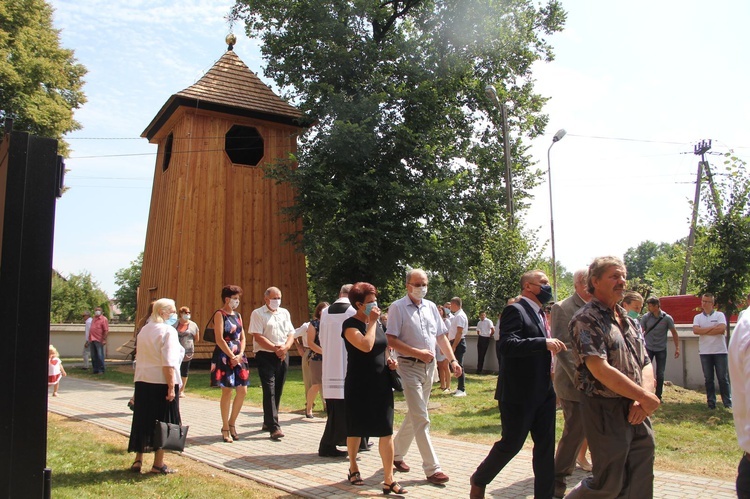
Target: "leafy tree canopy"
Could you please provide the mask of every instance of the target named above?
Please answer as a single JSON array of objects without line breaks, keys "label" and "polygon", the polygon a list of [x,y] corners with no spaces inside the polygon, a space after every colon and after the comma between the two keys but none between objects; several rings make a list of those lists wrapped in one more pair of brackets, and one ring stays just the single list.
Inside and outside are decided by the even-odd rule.
[{"label": "leafy tree canopy", "polygon": [[562,29],[566,15],[556,0],[540,4],[526,0],[499,2],[484,0],[371,0],[296,2],[277,0],[237,0],[234,18],[245,20],[248,36],[261,38],[266,73],[318,123],[300,142],[296,169],[280,163],[267,169],[268,175],[297,187],[298,195],[289,215],[302,220],[301,246],[308,258],[310,277],[318,289],[333,297],[341,283],[365,280],[380,286],[402,280],[407,265],[424,267],[441,275],[449,285],[466,282],[467,276],[483,262],[484,241],[502,228],[505,194],[502,142],[498,128],[498,112],[484,94],[486,84],[496,85],[501,101],[508,103],[514,194],[514,200],[520,212],[539,175],[522,140],[542,134],[548,118],[541,112],[545,99],[534,92],[531,66],[534,61],[553,59],[552,48],[544,38]]},{"label": "leafy tree canopy", "polygon": [[628,249],[624,256],[624,262],[627,268],[628,278],[632,278],[645,279],[647,274],[651,268],[654,258],[659,255],[669,251],[670,247],[669,243],[656,243],[648,240],[642,242],[636,247]]},{"label": "leafy tree canopy", "polygon": [[97,307],[101,307],[105,316],[110,318],[110,309],[109,300],[106,294],[93,279],[88,270],[78,274],[72,274],[66,278],[53,271],[51,299],[51,315],[50,319],[52,323],[68,323],[81,322],[81,315],[86,310],[93,315],[93,310]]},{"label": "leafy tree canopy", "polygon": [[114,296],[117,301],[121,311],[121,320],[130,321],[134,320],[137,307],[137,290],[140,285],[143,260],[143,252],[141,252],[135,260],[131,262],[128,267],[122,268],[115,273],[115,284],[119,286]]},{"label": "leafy tree canopy", "polygon": [[731,153],[725,154],[724,163],[713,175],[713,189],[707,177],[703,185],[702,197],[705,208],[696,240],[694,271],[697,284],[701,292],[713,292],[717,302],[729,316],[745,303],[745,297],[750,287],[750,176],[746,163]]},{"label": "leafy tree canopy", "polygon": [[[87,101],[81,88],[84,84],[83,77],[87,71],[83,65],[77,63],[73,51],[60,48],[59,30],[53,29],[52,8],[45,0],[0,0],[0,120],[10,117],[14,119],[14,129],[33,133],[40,136],[61,139],[64,134],[82,127],[73,118],[73,111]],[[68,146],[62,141],[59,146],[61,154],[66,155]]]}]

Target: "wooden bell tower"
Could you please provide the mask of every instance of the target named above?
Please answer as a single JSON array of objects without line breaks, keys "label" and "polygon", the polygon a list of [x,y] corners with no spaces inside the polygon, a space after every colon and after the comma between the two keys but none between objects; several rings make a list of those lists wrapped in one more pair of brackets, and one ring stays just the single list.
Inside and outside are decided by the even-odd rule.
[{"label": "wooden bell tower", "polygon": [[[229,49],[198,82],[170,97],[141,135],[158,146],[139,294],[136,328],[145,320],[149,303],[161,297],[173,298],[178,308],[185,305],[191,308],[193,319],[202,330],[214,311],[222,305],[220,294],[223,285],[234,284],[243,287],[240,310],[247,328],[252,310],[263,304],[263,293],[271,285],[282,290],[282,306],[290,311],[294,325],[298,326],[309,318],[305,258],[287,238],[299,230],[281,211],[293,203],[294,193],[290,186],[265,178],[262,166],[278,159],[287,159],[296,152],[298,135],[304,130],[304,114],[272,92],[237,56],[228,37]],[[197,358],[206,351],[206,347],[196,349]]]}]

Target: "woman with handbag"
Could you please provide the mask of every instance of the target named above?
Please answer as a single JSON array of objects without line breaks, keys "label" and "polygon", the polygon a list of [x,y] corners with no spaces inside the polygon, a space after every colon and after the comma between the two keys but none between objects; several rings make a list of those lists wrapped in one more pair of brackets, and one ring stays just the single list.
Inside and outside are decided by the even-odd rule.
[{"label": "woman with handbag", "polygon": [[357,486],[364,485],[357,463],[357,455],[362,437],[379,437],[379,450],[384,470],[384,484],[382,490],[384,494],[403,494],[408,492],[394,480],[393,471],[394,450],[393,443],[393,420],[394,410],[393,387],[390,371],[396,369],[398,363],[389,356],[386,336],[379,321],[380,311],[377,305],[377,290],[372,284],[360,282],[353,285],[348,296],[351,303],[357,311],[355,315],[345,320],[342,326],[342,333],[347,353],[347,371],[344,388],[344,395],[346,404],[347,440],[347,447],[349,458],[349,468],[348,479],[351,484]]},{"label": "woman with handbag", "polygon": [[[216,346],[213,355],[211,365],[210,386],[222,388],[220,407],[222,422],[221,434],[224,442],[231,443],[240,438],[235,428],[236,420],[239,414],[246,396],[249,383],[249,366],[245,354],[246,338],[241,315],[236,310],[239,306],[242,289],[235,285],[227,285],[222,288],[221,297],[224,305],[215,312],[213,320]],[[236,392],[232,401],[232,390]]]},{"label": "woman with handbag", "polygon": [[188,380],[190,364],[194,354],[194,341],[198,338],[199,328],[197,324],[191,320],[190,307],[184,306],[179,309],[179,319],[176,327],[180,343],[185,351],[185,356],[180,366],[181,385],[179,396],[184,397],[185,388]]},{"label": "woman with handbag", "polygon": [[143,453],[154,451],[154,460],[150,473],[159,474],[169,474],[177,471],[164,464],[164,449],[156,449],[153,443],[155,420],[181,425],[178,394],[180,386],[179,368],[184,356],[184,349],[179,343],[177,331],[174,326],[177,322],[175,302],[167,297],[154,302],[150,321],[139,331],[134,381],[135,387],[133,414],[128,450],[137,454],[130,470],[137,473],[141,472]]}]

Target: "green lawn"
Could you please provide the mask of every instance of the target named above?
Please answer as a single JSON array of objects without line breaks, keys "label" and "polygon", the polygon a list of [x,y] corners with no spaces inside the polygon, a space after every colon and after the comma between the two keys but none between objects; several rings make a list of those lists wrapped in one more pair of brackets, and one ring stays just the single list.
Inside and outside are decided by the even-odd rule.
[{"label": "green lawn", "polygon": [[[664,392],[664,403],[652,419],[657,442],[656,468],[733,480],[741,454],[737,444],[731,412],[720,407],[713,411],[707,410],[704,393],[666,385]],[[499,438],[500,424],[496,402],[493,398],[497,376],[467,374],[467,398],[457,398],[443,394],[436,389],[431,399],[432,434],[490,444]],[[281,401],[281,411],[302,413],[304,409],[304,391],[300,366],[291,366]],[[79,369],[69,368],[67,373],[77,377],[132,385],[133,369],[128,365],[108,369],[104,376],[95,376]],[[208,370],[204,368],[193,368],[186,389],[193,395],[219,399],[220,390],[209,388]],[[251,372],[251,385],[246,403],[260,407],[262,398],[257,371],[253,368]],[[396,425],[403,421],[402,394],[396,393],[397,406]],[[558,410],[556,431],[559,439],[563,424],[562,412]],[[316,406],[319,415],[323,416],[319,402]],[[72,366],[76,359],[70,359],[65,363]]]},{"label": "green lawn", "polygon": [[234,495],[245,498],[258,499],[285,497],[295,497],[283,492],[233,475],[181,456],[171,453],[165,458],[169,465],[177,469],[177,474],[166,476],[153,475],[146,472],[151,462],[150,455],[146,460],[146,467],[139,475],[128,470],[134,455],[127,453],[127,438],[116,433],[102,430],[87,423],[50,413],[48,419],[48,438],[47,465],[53,470],[52,481],[52,497],[59,499],[99,498],[104,497],[165,498],[187,498],[226,497],[228,485]]}]

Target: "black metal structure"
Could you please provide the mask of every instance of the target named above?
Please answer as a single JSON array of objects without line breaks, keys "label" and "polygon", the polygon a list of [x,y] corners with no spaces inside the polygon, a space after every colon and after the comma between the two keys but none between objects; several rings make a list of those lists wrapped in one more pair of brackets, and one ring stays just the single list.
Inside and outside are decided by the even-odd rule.
[{"label": "black metal structure", "polygon": [[2,343],[0,350],[0,456],[0,497],[17,498],[34,498],[49,497],[49,470],[45,476],[47,437],[47,375],[55,202],[61,191],[64,163],[57,154],[57,140],[39,137],[23,132],[10,132],[6,133],[0,146],[0,316],[0,336]]}]

